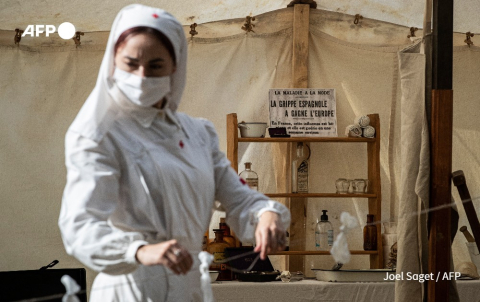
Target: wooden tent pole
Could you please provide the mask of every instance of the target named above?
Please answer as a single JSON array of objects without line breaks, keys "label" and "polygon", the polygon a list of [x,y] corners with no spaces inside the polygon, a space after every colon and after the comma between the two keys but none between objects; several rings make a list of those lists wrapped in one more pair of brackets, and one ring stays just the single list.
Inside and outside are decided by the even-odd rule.
[{"label": "wooden tent pole", "polygon": [[[452,81],[453,51],[453,0],[433,0],[433,49],[432,53],[433,65],[432,88],[431,137],[430,208],[451,204],[451,185],[452,155],[453,99]],[[449,301],[449,291],[450,287],[449,280],[444,278],[444,274],[450,272],[451,255],[450,238],[451,234],[450,227],[451,222],[450,207],[430,212],[429,217],[429,273],[434,273],[434,280],[428,282],[428,302]]]},{"label": "wooden tent pole", "polygon": [[[294,4],[293,32],[293,51],[292,64],[293,88],[308,88],[308,48],[309,26],[309,12],[310,8],[309,4]],[[290,203],[290,208],[292,220],[290,228],[290,251],[301,251],[306,249],[306,218],[307,198],[291,198]],[[305,272],[305,256],[288,256],[288,270],[293,271],[300,271]],[[290,150],[293,150],[290,145]]]}]

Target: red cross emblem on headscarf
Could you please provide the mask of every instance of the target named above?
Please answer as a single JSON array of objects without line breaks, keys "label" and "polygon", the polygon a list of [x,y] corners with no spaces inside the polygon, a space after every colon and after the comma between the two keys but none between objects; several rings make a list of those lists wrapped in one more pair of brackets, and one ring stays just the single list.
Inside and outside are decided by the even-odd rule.
[{"label": "red cross emblem on headscarf", "polygon": [[152,15],[154,18],[158,18],[159,16],[159,15],[155,13]]},{"label": "red cross emblem on headscarf", "polygon": [[180,140],[179,145],[183,150],[184,144],[182,140],[181,140]]}]

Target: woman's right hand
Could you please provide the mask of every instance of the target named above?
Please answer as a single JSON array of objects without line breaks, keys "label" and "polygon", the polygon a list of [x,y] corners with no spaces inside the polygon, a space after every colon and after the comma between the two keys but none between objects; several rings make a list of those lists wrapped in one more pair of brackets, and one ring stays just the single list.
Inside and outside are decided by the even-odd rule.
[{"label": "woman's right hand", "polygon": [[190,269],[193,263],[193,260],[189,252],[174,239],[162,243],[145,245],[139,248],[136,253],[136,257],[139,262],[144,265],[163,265],[171,269],[176,274],[186,274]]}]

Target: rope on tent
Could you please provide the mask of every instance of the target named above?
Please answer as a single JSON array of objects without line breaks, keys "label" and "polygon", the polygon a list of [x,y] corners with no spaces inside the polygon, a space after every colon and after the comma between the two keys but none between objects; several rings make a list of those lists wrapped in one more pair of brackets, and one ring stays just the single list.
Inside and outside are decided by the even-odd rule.
[{"label": "rope on tent", "polygon": [[415,27],[410,27],[410,35],[407,36],[407,38],[416,37],[415,32],[419,29]]},{"label": "rope on tent", "polygon": [[315,9],[317,8],[317,4],[316,1],[312,0],[293,0],[286,6],[288,7],[292,7],[297,4],[308,4],[311,6],[309,7]]},{"label": "rope on tent", "polygon": [[24,31],[25,30],[21,30],[17,28],[15,30],[16,33],[14,39],[15,45],[16,43],[18,47],[21,40],[22,35]]},{"label": "rope on tent", "polygon": [[80,36],[82,35],[83,37],[84,33],[82,32],[78,31],[74,34],[76,35],[71,39],[73,39],[76,45],[77,48],[80,44],[81,46]]},{"label": "rope on tent", "polygon": [[466,35],[466,40],[463,41],[469,46],[467,47],[469,47],[474,44],[471,40],[471,37],[475,36],[474,35],[473,33],[469,32],[467,32]]},{"label": "rope on tent", "polygon": [[357,25],[358,25],[361,19],[363,19],[363,16],[359,14],[357,14],[355,15],[354,24]]},{"label": "rope on tent", "polygon": [[241,27],[242,30],[246,31],[246,33],[250,32],[254,32],[253,27],[255,27],[255,25],[251,23],[253,22],[251,21],[255,21],[255,17],[247,16],[246,17],[246,22],[245,20],[244,26]]},{"label": "rope on tent", "polygon": [[191,29],[189,33],[191,35],[191,39],[192,38],[199,33],[196,31],[197,23],[194,23],[190,25],[190,29]]}]

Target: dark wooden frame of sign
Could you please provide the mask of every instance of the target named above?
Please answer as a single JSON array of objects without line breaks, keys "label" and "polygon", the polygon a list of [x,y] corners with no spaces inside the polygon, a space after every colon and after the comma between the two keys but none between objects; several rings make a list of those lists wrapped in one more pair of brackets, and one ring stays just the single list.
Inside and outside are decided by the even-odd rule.
[{"label": "dark wooden frame of sign", "polygon": [[[453,0],[433,0],[433,10],[432,87],[430,137],[431,162],[430,181],[430,208],[451,204],[452,139],[453,113],[452,68],[453,64]],[[428,281],[427,299],[432,302],[449,301],[450,281],[442,278],[445,272],[450,272],[451,255],[450,238],[451,231],[450,226],[451,222],[450,207],[446,207],[429,213],[429,273],[433,273],[435,277],[440,274],[439,280]]]}]

